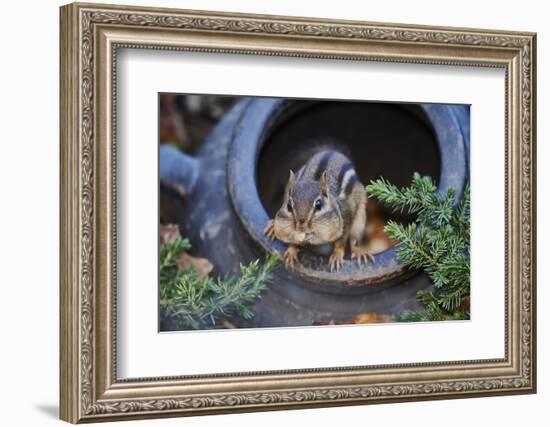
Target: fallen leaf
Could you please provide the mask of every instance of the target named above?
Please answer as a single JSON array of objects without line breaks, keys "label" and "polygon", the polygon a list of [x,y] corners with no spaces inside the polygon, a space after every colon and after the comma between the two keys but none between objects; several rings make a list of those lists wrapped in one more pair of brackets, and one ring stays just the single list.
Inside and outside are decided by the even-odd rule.
[{"label": "fallen leaf", "polygon": [[224,319],[222,323],[225,329],[237,329],[237,326],[235,325],[231,322],[226,319]]},{"label": "fallen leaf", "polygon": [[[213,265],[207,258],[195,257],[184,252],[178,256],[177,262],[178,270],[183,271],[187,270],[190,268],[194,268],[201,279],[206,278],[213,269]],[[169,243],[181,238],[178,224],[161,224],[159,234],[160,240],[160,244]]]},{"label": "fallen leaf", "polygon": [[159,232],[160,244],[162,244],[175,241],[181,237],[179,230],[179,226],[176,224],[161,224],[160,227]]},{"label": "fallen leaf", "polygon": [[179,95],[165,94],[160,96],[159,121],[159,139],[161,144],[168,143],[174,143],[184,148],[188,147],[190,144],[190,137],[186,125],[183,114],[179,105]]},{"label": "fallen leaf", "polygon": [[180,271],[186,270],[190,268],[194,268],[196,270],[198,277],[202,279],[206,278],[213,269],[213,265],[209,260],[205,258],[195,257],[183,252],[178,258],[177,264]]},{"label": "fallen leaf", "polygon": [[391,316],[376,313],[372,312],[368,312],[366,313],[362,313],[355,316],[351,319],[344,323],[351,324],[358,324],[379,323],[385,323],[390,322],[393,320]]},{"label": "fallen leaf", "polygon": [[384,216],[378,204],[373,200],[369,198],[367,205],[367,221],[366,234],[367,238],[363,245],[369,253],[374,254],[382,252],[395,245],[397,241],[391,239],[385,234],[384,230],[387,220]]}]

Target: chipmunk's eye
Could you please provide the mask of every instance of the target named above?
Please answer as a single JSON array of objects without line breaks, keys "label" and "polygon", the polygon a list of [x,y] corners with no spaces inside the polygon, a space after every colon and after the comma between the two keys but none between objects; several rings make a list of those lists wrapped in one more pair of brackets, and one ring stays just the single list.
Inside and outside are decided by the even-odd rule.
[{"label": "chipmunk's eye", "polygon": [[314,206],[317,211],[321,210],[322,206],[322,200],[320,199],[316,199],[315,204],[314,202]]},{"label": "chipmunk's eye", "polygon": [[290,201],[290,199],[287,203],[287,207],[286,205],[288,212],[292,212],[292,205]]}]

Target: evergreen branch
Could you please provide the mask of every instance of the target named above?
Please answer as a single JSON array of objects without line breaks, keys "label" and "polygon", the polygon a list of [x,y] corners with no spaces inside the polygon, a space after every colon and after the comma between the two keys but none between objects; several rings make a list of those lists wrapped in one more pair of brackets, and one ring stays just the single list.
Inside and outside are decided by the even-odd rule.
[{"label": "evergreen branch", "polygon": [[450,189],[444,194],[439,194],[431,177],[422,177],[416,172],[409,187],[400,189],[382,178],[372,182],[366,187],[367,192],[394,211],[407,212],[416,215],[416,223],[405,225],[389,221],[383,230],[389,237],[402,243],[396,253],[403,264],[414,269],[423,269],[432,280],[436,288],[433,292],[418,291],[417,299],[424,305],[425,309],[420,312],[405,312],[396,317],[402,321],[418,321],[460,319],[469,318],[470,274],[470,185],[466,185],[460,201],[457,206],[455,189]]},{"label": "evergreen branch", "polygon": [[375,181],[371,181],[371,184],[367,186],[367,192],[375,197],[384,204],[396,211],[404,212],[405,211],[412,214],[416,213],[427,207],[433,206],[435,202],[434,197],[436,189],[435,185],[430,177],[422,177],[416,172],[413,177],[413,181],[410,187],[401,189],[382,178]]},{"label": "evergreen branch", "polygon": [[267,283],[272,279],[272,272],[278,262],[277,256],[273,255],[268,256],[262,266],[257,260],[247,265],[240,265],[240,275],[236,277],[200,278],[193,267],[184,271],[179,271],[177,267],[177,258],[184,250],[188,250],[190,246],[188,240],[178,240],[161,245],[160,253],[160,305],[162,318],[170,318],[183,329],[203,329],[217,327],[224,318],[239,315],[246,319],[251,319],[254,315],[251,306],[260,296]]}]

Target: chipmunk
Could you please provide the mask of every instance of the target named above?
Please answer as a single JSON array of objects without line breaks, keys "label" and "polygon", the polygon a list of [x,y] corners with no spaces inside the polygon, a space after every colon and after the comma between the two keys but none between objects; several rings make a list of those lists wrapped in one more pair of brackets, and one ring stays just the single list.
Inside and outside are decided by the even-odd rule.
[{"label": "chipmunk", "polygon": [[352,256],[360,264],[373,259],[372,255],[359,246],[366,228],[366,204],[367,198],[364,186],[360,183],[350,160],[344,155],[335,151],[329,150],[316,153],[296,174],[291,170],[285,189],[282,206],[273,219],[269,221],[264,231],[265,235],[272,240],[277,239],[287,243],[288,248],[283,255],[286,267],[293,267],[298,257],[299,247],[310,245],[323,245],[329,243],[335,243],[329,261],[330,271],[337,271],[342,267],[346,244],[348,240]]}]

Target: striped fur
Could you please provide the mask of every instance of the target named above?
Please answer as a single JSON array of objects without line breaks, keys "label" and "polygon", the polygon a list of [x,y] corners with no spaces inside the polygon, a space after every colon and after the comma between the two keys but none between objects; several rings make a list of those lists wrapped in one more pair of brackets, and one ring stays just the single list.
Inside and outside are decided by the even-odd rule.
[{"label": "striped fur", "polygon": [[357,176],[352,163],[348,158],[339,152],[331,151],[323,151],[313,156],[300,170],[297,175],[297,181],[308,179],[314,181],[319,181],[323,172],[327,171],[327,176],[328,186],[332,194],[336,197],[348,197],[357,185],[363,188]]},{"label": "striped fur", "polygon": [[337,151],[326,150],[315,154],[295,175],[291,172],[286,188],[282,206],[268,227],[267,235],[289,244],[288,254],[285,255],[285,264],[292,265],[297,257],[297,246],[308,245],[319,245],[334,242],[334,251],[330,260],[330,269],[337,269],[341,266],[346,242],[349,242],[352,253],[362,260],[368,255],[356,245],[362,240],[366,225],[366,194],[349,158]]}]

